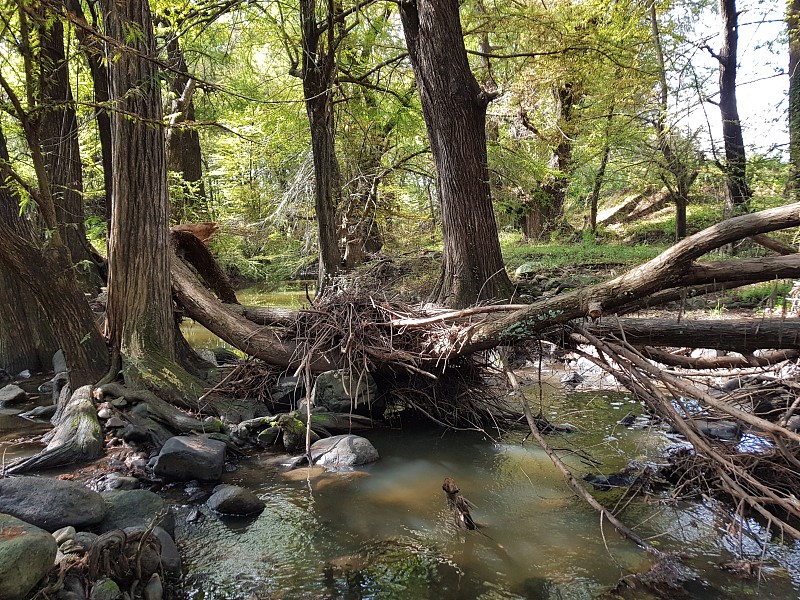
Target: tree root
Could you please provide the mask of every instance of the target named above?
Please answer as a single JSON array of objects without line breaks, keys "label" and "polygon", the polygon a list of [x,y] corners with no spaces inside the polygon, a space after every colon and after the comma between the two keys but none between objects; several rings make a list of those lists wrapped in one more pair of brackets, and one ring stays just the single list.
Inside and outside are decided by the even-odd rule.
[{"label": "tree root", "polygon": [[92,399],[92,387],[87,385],[79,388],[69,398],[65,405],[55,430],[49,436],[48,446],[41,452],[36,455],[14,461],[6,467],[4,474],[18,474],[33,470],[39,470],[90,461],[100,457],[103,451],[103,432],[97,417],[96,408]]}]

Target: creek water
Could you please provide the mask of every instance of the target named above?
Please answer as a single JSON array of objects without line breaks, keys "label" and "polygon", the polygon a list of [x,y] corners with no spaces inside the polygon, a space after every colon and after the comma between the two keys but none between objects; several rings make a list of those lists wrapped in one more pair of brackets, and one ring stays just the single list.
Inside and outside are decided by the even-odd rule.
[{"label": "creek water", "polygon": [[[181,596],[192,600],[229,598],[476,599],[547,598],[590,599],[613,587],[621,576],[649,569],[649,557],[606,525],[601,528],[597,513],[574,495],[542,450],[519,434],[495,441],[474,432],[447,433],[417,430],[377,430],[365,433],[382,455],[378,462],[355,470],[327,473],[318,468],[285,471],[281,455],[257,454],[244,459],[224,480],[254,490],[267,504],[265,512],[250,520],[220,518],[205,510],[205,518],[195,524],[180,518],[179,536],[188,576]],[[634,500],[621,515],[663,550],[681,552],[696,578],[688,586],[689,598],[795,598],[800,596],[800,545],[768,545],[761,580],[742,580],[717,568],[734,557],[739,538],[725,532],[730,522],[717,516],[708,504]],[[553,422],[570,421],[579,431],[549,438],[576,473],[617,471],[632,459],[649,460],[674,441],[657,431],[630,429],[616,422],[629,411],[641,413],[639,404],[622,393],[565,394],[552,384],[544,396],[545,411]],[[441,489],[442,480],[453,476],[465,496],[475,505],[471,513],[480,526],[477,532],[456,529]],[[762,549],[744,537],[744,551],[756,559],[762,556]],[[618,492],[597,492],[598,499],[612,503]]]},{"label": "creek water", "polygon": [[[646,571],[652,564],[646,554],[621,537],[571,491],[543,451],[520,432],[497,440],[477,433],[408,427],[402,430],[381,429],[365,433],[381,454],[379,462],[349,471],[326,472],[319,468],[288,470],[282,465],[288,456],[261,452],[242,457],[223,481],[250,488],[267,503],[264,512],[252,519],[227,519],[212,513],[196,498],[196,486],[174,485],[165,491],[178,513],[177,538],[186,570],[177,595],[184,600],[293,598],[398,599],[434,598],[438,600],[539,598],[577,600],[594,598],[613,587],[621,576]],[[622,519],[664,551],[680,552],[695,579],[685,588],[689,598],[800,599],[800,543],[790,542],[759,545],[746,533],[740,537],[732,519],[714,508],[713,501],[678,503],[659,497],[625,503]],[[528,389],[528,395],[553,423],[572,423],[577,432],[551,435],[549,441],[579,477],[589,472],[607,474],[623,468],[632,460],[655,461],[672,441],[660,429],[632,429],[617,423],[627,412],[642,414],[641,405],[623,392],[564,393],[558,382],[561,372],[547,371],[544,378],[540,408],[538,385]],[[47,423],[23,420],[17,414],[29,406],[0,409],[0,454],[6,459],[36,452],[27,440],[50,428]],[[441,488],[444,477],[453,477],[472,504],[478,532],[456,529]],[[300,306],[306,302],[304,286],[273,292],[258,288],[239,295],[244,303]],[[745,580],[719,569],[739,553],[763,565],[759,577]],[[224,345],[201,328],[187,324],[198,348]],[[611,509],[619,499],[620,491],[595,492],[596,497]],[[742,527],[763,538],[764,532],[756,521],[746,521]]]}]

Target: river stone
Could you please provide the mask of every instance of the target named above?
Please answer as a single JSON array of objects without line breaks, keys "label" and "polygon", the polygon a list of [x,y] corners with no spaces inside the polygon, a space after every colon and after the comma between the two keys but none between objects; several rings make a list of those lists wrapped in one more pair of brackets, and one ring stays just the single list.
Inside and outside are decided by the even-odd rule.
[{"label": "river stone", "polygon": [[718,420],[694,419],[694,424],[700,432],[707,436],[725,441],[731,441],[739,438],[741,431],[740,425],[734,421]]},{"label": "river stone", "polygon": [[9,384],[0,389],[0,407],[22,402],[26,400],[27,396],[26,392],[18,386],[13,384]]},{"label": "river stone", "polygon": [[323,439],[314,443],[310,448],[312,464],[330,467],[337,467],[359,465],[373,462],[379,460],[379,454],[372,444],[365,438],[350,434],[344,434]]},{"label": "river stone", "polygon": [[313,399],[314,406],[326,408],[332,412],[349,412],[355,407],[362,404],[367,405],[377,397],[377,386],[370,373],[360,376],[351,376],[350,371],[345,369],[323,372],[317,378],[314,386]]},{"label": "river stone", "polygon": [[223,472],[226,444],[220,441],[197,435],[190,436],[176,436],[169,439],[162,448],[154,466],[154,475],[173,481],[189,481],[195,479],[206,482],[219,481]]},{"label": "river stone", "polygon": [[106,506],[100,494],[76,482],[42,477],[25,476],[8,478],[0,480],[0,512],[6,513],[51,532],[70,525],[78,528],[89,527],[102,521],[106,513]]},{"label": "river stone", "polygon": [[245,516],[259,513],[263,511],[265,507],[265,503],[250,490],[237,486],[223,484],[215,487],[214,492],[207,501],[208,506],[216,512],[227,515]]},{"label": "river stone", "polygon": [[117,583],[110,579],[99,579],[93,584],[90,596],[90,600],[122,600],[123,595]]},{"label": "river stone", "polygon": [[33,525],[29,524],[10,515],[0,513],[0,600],[16,600],[24,598],[47,573],[53,567],[58,548],[55,540],[51,534]]},{"label": "river stone", "polygon": [[133,490],[114,490],[101,493],[107,507],[107,513],[105,518],[100,524],[98,530],[103,533],[116,529],[124,529],[128,527],[147,526],[151,525],[158,515],[163,515],[158,524],[170,534],[174,536],[175,526],[175,517],[170,507],[160,496],[147,490],[137,489]]},{"label": "river stone", "polygon": [[[173,573],[180,573],[182,569],[182,564],[178,548],[173,538],[166,530],[161,527],[155,527],[152,532],[160,542],[161,548],[160,558],[161,564],[166,571]],[[145,526],[136,526],[134,527],[126,527],[124,531],[126,535],[145,532],[149,528]]]}]

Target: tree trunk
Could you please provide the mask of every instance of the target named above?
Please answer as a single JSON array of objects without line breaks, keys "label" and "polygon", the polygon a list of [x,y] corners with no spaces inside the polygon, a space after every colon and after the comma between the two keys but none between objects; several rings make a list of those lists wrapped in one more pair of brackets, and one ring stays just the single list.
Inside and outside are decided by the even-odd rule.
[{"label": "tree trunk", "polygon": [[598,207],[601,189],[605,179],[605,174],[610,156],[611,148],[610,131],[615,109],[615,101],[612,99],[606,119],[606,125],[603,149],[600,162],[597,173],[594,179],[593,186],[590,196],[590,205],[589,224],[590,230],[593,234],[596,232]]},{"label": "tree trunk", "polygon": [[[340,269],[341,257],[337,237],[337,223],[336,214],[341,198],[340,170],[335,147],[335,129],[333,103],[333,82],[336,70],[337,48],[336,29],[338,25],[334,23],[333,3],[328,6],[326,27],[321,27],[316,20],[316,0],[301,0],[300,13],[302,40],[302,76],[305,103],[310,125],[315,182],[315,209],[318,223],[319,263],[318,292],[325,286],[329,277],[335,275]],[[327,36],[323,42],[320,38],[324,32]]]},{"label": "tree trunk", "polygon": [[[679,242],[654,259],[606,282],[534,302],[526,308],[496,320],[465,330],[464,338],[454,342],[464,352],[473,352],[504,343],[512,343],[539,335],[546,328],[588,316],[591,305],[601,305],[603,314],[611,314],[637,300],[642,304],[647,296],[669,288],[715,282],[719,275],[713,264],[695,265],[694,260],[710,251],[752,235],[761,234],[800,225],[800,203],[788,205],[726,220]],[[788,263],[792,267],[783,277],[798,267],[796,255],[786,257],[777,257],[769,260],[782,264]],[[763,258],[755,262],[754,272],[770,273]],[[743,269],[733,271],[737,276],[745,274]]]},{"label": "tree trunk", "polygon": [[157,67],[157,53],[149,6],[146,0],[129,0],[123,3],[104,0],[106,34],[117,43],[108,59],[112,99],[115,109],[112,115],[112,137],[115,161],[113,176],[114,202],[109,247],[109,271],[107,317],[107,332],[114,355],[122,358],[126,381],[135,387],[160,385],[158,381],[168,379],[175,364],[175,333],[170,281],[169,204],[164,138],[160,125],[162,121],[160,77]]},{"label": "tree trunk", "polygon": [[689,191],[699,173],[696,169],[692,170],[679,153],[675,140],[675,134],[671,134],[667,127],[668,95],[669,91],[667,76],[655,3],[651,3],[649,9],[651,29],[658,67],[659,85],[659,111],[654,123],[659,149],[665,161],[664,170],[671,175],[674,184],[667,183],[676,207],[676,239],[680,240],[687,236],[687,225],[686,216]]},{"label": "tree trunk", "polygon": [[[65,246],[51,239],[46,242],[39,239],[26,217],[19,215],[19,199],[6,187],[0,184],[0,260],[3,272],[15,276],[30,292],[48,320],[58,344],[63,351],[70,372],[69,377],[71,385],[76,387],[93,382],[100,378],[108,367],[108,353],[88,303],[76,280],[69,253]],[[47,340],[46,324],[29,321],[30,330],[25,334],[29,341],[35,339]],[[5,137],[0,129],[0,163],[7,163],[9,159]]]},{"label": "tree trunk", "polygon": [[111,122],[108,110],[104,107],[108,105],[110,92],[107,70],[104,63],[104,50],[102,41],[96,36],[89,33],[92,28],[99,29],[98,17],[94,12],[94,3],[87,3],[94,17],[92,26],[86,20],[80,0],[66,0],[65,4],[69,12],[79,25],[75,29],[76,36],[82,48],[92,76],[94,99],[96,106],[95,113],[101,150],[104,184],[104,215],[110,232],[113,190],[113,169],[111,131]]},{"label": "tree trunk", "polygon": [[634,346],[651,346],[684,347],[714,349],[743,353],[749,353],[758,349],[800,349],[800,319],[761,319],[691,320],[677,321],[673,319],[608,318],[597,324],[584,326],[586,330],[598,337],[608,337],[615,336]]},{"label": "tree trunk", "polygon": [[787,21],[789,40],[789,123],[790,145],[789,149],[790,159],[790,186],[793,201],[800,200],[800,0],[790,0],[787,5]]},{"label": "tree trunk", "polygon": [[547,234],[558,229],[562,223],[564,215],[564,205],[570,180],[574,167],[572,159],[573,141],[570,132],[572,128],[573,108],[578,99],[575,83],[565,83],[556,90],[555,97],[559,139],[552,152],[548,167],[550,172],[546,179],[533,195],[533,201],[530,212],[526,216],[523,233],[530,239],[540,239]]},{"label": "tree trunk", "polygon": [[508,299],[514,291],[503,264],[490,192],[485,130],[486,108],[492,97],[480,88],[469,68],[456,0],[417,0],[400,3],[402,24],[421,99],[424,117],[437,172],[438,193],[441,205],[444,250],[442,270],[435,293],[435,301],[453,307],[465,307],[481,300]]},{"label": "tree trunk", "polygon": [[96,253],[90,250],[85,228],[82,174],[82,167],[78,137],[78,129],[73,97],[69,83],[68,61],[65,54],[63,25],[58,18],[48,22],[49,15],[43,14],[39,27],[40,51],[40,78],[41,102],[44,109],[40,121],[40,139],[62,238],[69,250],[80,282],[87,291],[97,294],[103,282],[98,265],[95,261]]},{"label": "tree trunk", "polygon": [[3,314],[0,320],[0,367],[13,375],[27,369],[33,372],[49,372],[52,368],[52,358],[58,347],[46,317],[41,311],[35,299],[27,288],[21,285],[18,276],[0,260],[0,304],[3,308]]},{"label": "tree trunk", "polygon": [[723,23],[723,33],[721,49],[716,57],[720,66],[719,80],[720,84],[720,95],[719,106],[721,115],[725,157],[724,171],[726,178],[726,190],[727,210],[730,216],[748,212],[751,193],[746,178],[746,156],[741,123],[739,117],[736,92],[738,31],[738,16],[735,0],[719,0],[720,13]]},{"label": "tree trunk", "polygon": [[166,46],[171,70],[170,75],[171,80],[170,85],[172,98],[170,108],[169,126],[166,132],[166,157],[168,170],[178,173],[182,176],[182,196],[177,198],[173,207],[173,212],[178,222],[197,220],[197,200],[204,198],[205,191],[202,179],[202,157],[199,133],[194,127],[195,109],[193,100],[195,87],[195,82],[189,75],[183,52],[179,45],[177,36],[172,33]]}]

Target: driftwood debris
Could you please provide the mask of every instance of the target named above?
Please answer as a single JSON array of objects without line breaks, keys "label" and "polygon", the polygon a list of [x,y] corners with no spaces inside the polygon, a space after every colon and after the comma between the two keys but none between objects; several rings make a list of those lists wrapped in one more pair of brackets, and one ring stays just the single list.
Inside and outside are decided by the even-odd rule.
[{"label": "driftwood debris", "polygon": [[460,490],[455,482],[451,477],[445,478],[442,486],[447,498],[448,508],[452,511],[455,523],[459,527],[464,527],[469,530],[474,530],[477,528],[469,510],[471,503],[460,494]]}]

